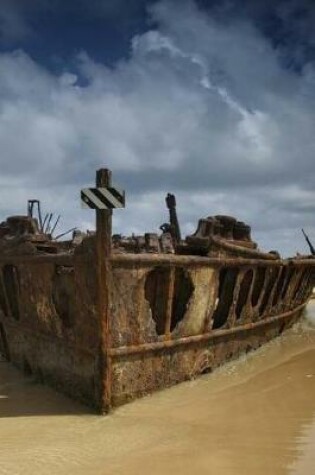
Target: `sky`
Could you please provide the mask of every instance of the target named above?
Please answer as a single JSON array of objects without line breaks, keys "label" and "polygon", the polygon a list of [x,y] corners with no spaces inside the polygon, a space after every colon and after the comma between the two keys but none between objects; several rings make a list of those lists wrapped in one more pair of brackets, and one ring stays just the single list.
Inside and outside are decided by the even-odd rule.
[{"label": "sky", "polygon": [[27,198],[41,199],[44,211],[61,215],[59,233],[75,225],[84,230],[94,228],[94,211],[80,209],[80,190],[95,184],[95,171],[101,167],[113,170],[113,185],[126,190],[126,209],[114,210],[114,232],[129,233],[159,232],[159,226],[169,219],[164,200],[167,192],[176,194],[178,216],[184,236],[195,231],[199,218],[217,214],[232,215],[252,225],[252,237],[264,251],[278,249],[284,256],[309,252],[301,232],[302,226],[315,244],[315,4],[310,0],[197,0],[75,0],[0,0],[0,221],[10,215],[25,214]]}]

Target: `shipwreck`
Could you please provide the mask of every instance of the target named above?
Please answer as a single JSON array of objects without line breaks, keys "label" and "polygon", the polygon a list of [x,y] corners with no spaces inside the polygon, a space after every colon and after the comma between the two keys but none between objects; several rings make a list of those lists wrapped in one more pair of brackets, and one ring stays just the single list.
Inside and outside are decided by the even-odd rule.
[{"label": "shipwreck", "polygon": [[60,241],[52,238],[51,229],[34,217],[34,200],[29,203],[27,216],[12,216],[0,225],[0,351],[4,357],[26,372],[102,413],[136,398],[211,371],[221,364],[258,347],[277,336],[297,321],[310,297],[314,283],[315,259],[309,256],[281,259],[277,252],[261,252],[251,237],[251,230],[248,225],[230,216],[214,216],[200,219],[195,234],[182,239],[177,218],[175,197],[169,194],[166,199],[170,220],[161,226],[161,232],[129,237],[111,234],[112,209],[124,205],[123,195],[111,186],[111,173],[104,168],[97,172],[96,188],[81,191],[81,197],[86,206],[96,209],[96,232],[86,235],[75,231],[71,239]]}]

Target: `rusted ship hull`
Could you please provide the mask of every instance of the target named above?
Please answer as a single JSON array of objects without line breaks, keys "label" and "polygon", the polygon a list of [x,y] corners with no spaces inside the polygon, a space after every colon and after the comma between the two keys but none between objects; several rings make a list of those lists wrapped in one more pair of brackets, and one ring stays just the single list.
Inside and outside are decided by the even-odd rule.
[{"label": "rusted ship hull", "polygon": [[[113,270],[114,302],[120,295],[120,305],[127,310],[123,313],[120,308],[113,309],[111,321],[111,335],[112,347],[109,352],[111,371],[111,399],[114,406],[134,398],[197,376],[212,370],[219,365],[263,344],[289,327],[300,317],[310,292],[309,281],[313,277],[308,262],[305,268],[301,262],[297,264],[269,263],[258,261],[250,263],[245,260],[223,260],[178,256],[158,260],[148,256],[135,257],[129,256],[118,256],[112,262]],[[150,279],[155,280],[155,285],[150,288]],[[161,306],[165,309],[160,311],[155,306]],[[155,295],[149,295],[152,287]],[[134,330],[122,332],[124,328]]]},{"label": "rusted ship hull", "polygon": [[[73,256],[25,256],[2,259],[0,337],[2,353],[18,366],[73,397],[100,410],[119,405],[138,397],[183,381],[212,370],[219,365],[261,345],[292,325],[299,317],[312,291],[313,270],[308,261],[249,261],[245,259],[219,259],[193,256],[113,255],[111,259],[110,279],[111,309],[106,329],[98,318],[96,301],[95,258],[92,244]],[[107,406],[102,408],[102,399],[106,390]],[[106,330],[106,346],[100,335]]]},{"label": "rusted ship hull", "polygon": [[[111,236],[111,211],[97,211],[96,234],[82,237],[76,235],[67,243],[57,243],[44,233],[44,220],[39,228],[33,217],[12,217],[0,225],[0,352],[20,368],[103,413],[114,407],[141,396],[211,371],[219,365],[255,348],[280,334],[297,321],[310,297],[314,284],[315,259],[310,257],[281,260],[276,252],[262,253],[251,239],[249,226],[231,217],[218,216],[201,219],[195,234],[182,241],[175,209],[175,197],[169,194],[166,201],[170,211],[170,224],[161,225],[162,235],[148,234],[138,237],[124,238]],[[111,186],[109,170],[98,170],[96,184],[101,189],[84,189],[85,200],[90,201],[95,191],[98,201],[105,194],[107,199],[113,191],[115,203],[120,196]]]}]

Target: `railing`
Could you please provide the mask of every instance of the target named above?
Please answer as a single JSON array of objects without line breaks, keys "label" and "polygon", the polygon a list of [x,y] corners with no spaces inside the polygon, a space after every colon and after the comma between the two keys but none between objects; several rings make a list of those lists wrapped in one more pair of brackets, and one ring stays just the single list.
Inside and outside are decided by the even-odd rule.
[{"label": "railing", "polygon": [[[128,270],[138,269],[142,276],[136,294],[136,301],[125,301],[131,317],[123,323],[129,332],[127,340],[122,333],[115,339],[115,330],[113,337],[114,353],[121,346],[134,346],[159,342],[168,345],[178,339],[214,334],[223,330],[233,330],[258,323],[266,324],[266,320],[289,313],[297,309],[306,302],[312,292],[315,268],[315,262],[304,260],[273,261],[240,259],[219,259],[184,256],[117,255],[112,258],[113,278],[115,282],[115,269],[120,269],[120,279],[124,269],[127,286],[132,284],[132,276],[128,276]],[[137,325],[142,328],[151,328],[148,320],[153,319],[156,335],[146,333],[130,335],[135,325],[134,319],[138,320]],[[204,302],[199,302],[202,298],[200,285],[208,295]],[[113,299],[124,299],[123,295],[114,294]],[[119,315],[114,312],[111,319],[119,319]],[[132,311],[135,304],[140,311]],[[197,320],[199,325],[193,325]]]}]

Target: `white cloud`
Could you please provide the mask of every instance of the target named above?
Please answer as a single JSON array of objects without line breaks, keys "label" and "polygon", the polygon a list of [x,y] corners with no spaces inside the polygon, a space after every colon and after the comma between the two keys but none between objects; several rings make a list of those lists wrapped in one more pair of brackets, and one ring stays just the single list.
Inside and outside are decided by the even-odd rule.
[{"label": "white cloud", "polygon": [[[62,211],[66,226],[92,221],[78,209],[78,189],[93,182],[95,169],[105,165],[114,171],[114,180],[126,188],[129,208],[117,214],[116,223],[124,230],[139,232],[156,228],[167,218],[164,208],[164,193],[174,191],[179,195],[180,215],[185,231],[189,232],[200,216],[225,212],[238,216],[257,226],[265,247],[281,247],[285,252],[303,247],[302,241],[281,240],[307,222],[315,237],[315,228],[303,206],[306,190],[314,185],[314,71],[310,65],[303,75],[298,76],[281,68],[277,53],[251,24],[243,22],[221,24],[197,9],[192,2],[184,2],[180,10],[171,2],[163,1],[152,7],[152,15],[159,28],[133,38],[130,58],[119,62],[111,69],[82,53],[77,58],[77,71],[89,83],[82,88],[79,78],[70,70],[58,77],[38,65],[23,50],[0,55],[0,183],[6,184],[0,209],[4,212],[19,213],[27,197],[37,195],[46,200],[48,208]],[[301,203],[299,214],[293,210],[292,195],[295,203]]]}]

